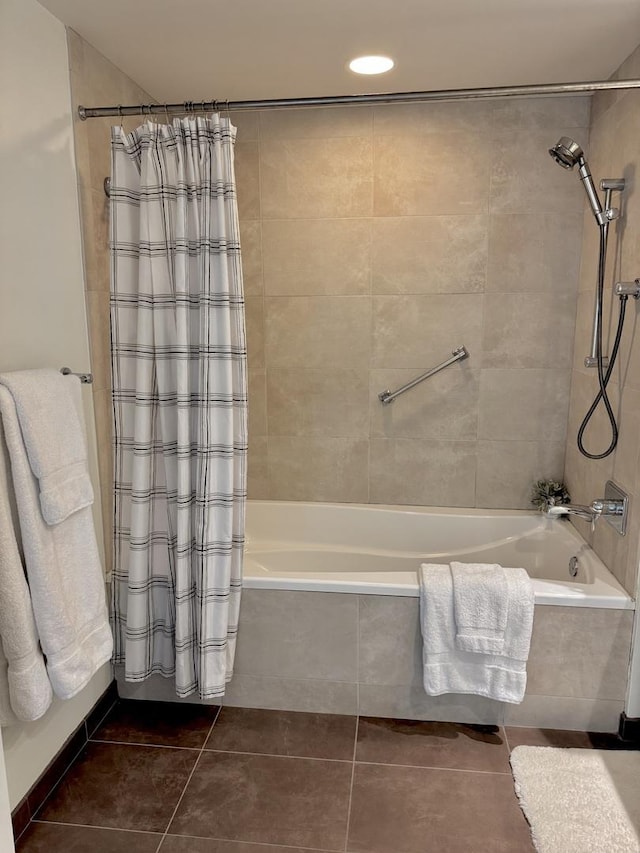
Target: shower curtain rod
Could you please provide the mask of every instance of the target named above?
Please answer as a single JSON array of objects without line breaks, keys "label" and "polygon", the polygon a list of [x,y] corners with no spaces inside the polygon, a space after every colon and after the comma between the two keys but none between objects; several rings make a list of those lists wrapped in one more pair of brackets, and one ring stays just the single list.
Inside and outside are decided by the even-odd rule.
[{"label": "shower curtain rod", "polygon": [[640,79],[600,81],[457,89],[410,92],[275,99],[235,101],[220,100],[200,101],[186,101],[182,103],[160,104],[121,105],[101,107],[78,106],[78,114],[81,120],[114,116],[120,117],[138,115],[161,115],[225,111],[244,111],[266,109],[279,109],[324,106],[335,106],[465,100],[546,95],[567,95],[608,90],[640,89]]}]

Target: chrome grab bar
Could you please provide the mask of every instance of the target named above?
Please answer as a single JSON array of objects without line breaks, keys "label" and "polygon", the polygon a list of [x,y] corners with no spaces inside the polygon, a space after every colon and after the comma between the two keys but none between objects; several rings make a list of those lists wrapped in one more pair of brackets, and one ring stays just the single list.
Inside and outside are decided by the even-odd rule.
[{"label": "chrome grab bar", "polygon": [[448,359],[435,367],[429,370],[392,392],[387,389],[378,394],[379,399],[383,405],[389,405],[395,398],[414,387],[426,379],[432,376],[454,363],[467,358],[469,354],[464,345],[452,351],[452,356]]}]

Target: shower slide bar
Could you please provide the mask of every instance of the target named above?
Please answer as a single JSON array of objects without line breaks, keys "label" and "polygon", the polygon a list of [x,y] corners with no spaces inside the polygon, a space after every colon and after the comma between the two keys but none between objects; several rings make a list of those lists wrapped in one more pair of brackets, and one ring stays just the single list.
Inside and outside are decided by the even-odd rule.
[{"label": "shower slide bar", "polygon": [[73,371],[68,367],[62,367],[59,372],[64,375],[72,375],[78,377],[82,384],[91,384],[93,381],[93,377],[92,373],[77,373]]},{"label": "shower slide bar", "polygon": [[426,379],[436,374],[442,370],[458,361],[462,360],[470,356],[464,345],[453,351],[451,357],[435,367],[427,371],[394,391],[384,390],[378,396],[383,405],[389,405],[394,399],[417,385]]}]

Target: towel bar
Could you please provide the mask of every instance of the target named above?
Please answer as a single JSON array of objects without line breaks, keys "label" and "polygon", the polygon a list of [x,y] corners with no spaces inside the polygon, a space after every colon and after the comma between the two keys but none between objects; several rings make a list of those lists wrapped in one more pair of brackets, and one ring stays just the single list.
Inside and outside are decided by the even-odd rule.
[{"label": "towel bar", "polygon": [[385,390],[378,394],[379,399],[383,405],[389,405],[398,396],[411,389],[426,379],[434,375],[450,365],[460,360],[467,358],[469,354],[464,345],[452,351],[452,356],[448,359],[435,367],[427,371],[394,391]]},{"label": "towel bar", "polygon": [[73,375],[78,377],[81,383],[86,384],[91,384],[93,381],[93,377],[92,373],[77,373],[73,371],[68,367],[62,367],[59,372],[65,375]]}]

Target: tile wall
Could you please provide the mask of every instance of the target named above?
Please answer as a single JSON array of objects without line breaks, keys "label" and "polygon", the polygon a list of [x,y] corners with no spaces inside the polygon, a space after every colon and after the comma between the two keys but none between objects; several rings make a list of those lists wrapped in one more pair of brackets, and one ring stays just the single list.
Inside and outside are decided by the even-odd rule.
[{"label": "tile wall", "polygon": [[[589,98],[474,103],[276,111],[238,115],[237,173],[244,259],[250,377],[250,494],[253,498],[519,508],[528,506],[531,481],[538,477],[560,477],[563,471],[582,223],[583,189],[554,166],[546,151],[562,133],[588,138]],[[471,355],[383,409],[377,392],[400,385],[446,358],[463,343]]]},{"label": "tile wall", "polygon": [[[580,423],[598,390],[598,381],[594,370],[585,368],[583,361],[589,350],[596,282],[599,236],[592,214],[587,210],[584,215],[583,246],[580,275],[565,474],[574,502],[586,504],[603,495],[605,481],[612,479],[631,495],[630,531],[623,539],[608,525],[600,521],[593,536],[587,524],[576,520],[576,525],[631,595],[635,595],[638,577],[640,529],[640,334],[637,321],[638,305],[634,300],[629,300],[620,357],[609,387],[611,400],[620,422],[620,439],[615,453],[603,461],[586,459],[577,451],[576,436]],[[640,194],[638,190],[638,172],[640,168],[640,91],[595,94],[593,99],[590,141],[585,148],[596,185],[603,177],[624,177],[628,185],[623,195],[615,194],[614,204],[622,207],[623,217],[612,226],[610,231],[605,306],[606,325],[610,348],[618,318],[618,300],[613,294],[613,284],[619,280],[633,280],[640,277]],[[600,408],[585,436],[586,449],[596,453],[606,448],[611,436],[608,421]],[[620,78],[640,78],[640,46],[613,76]],[[579,182],[575,175],[567,175],[567,179]]]}]

